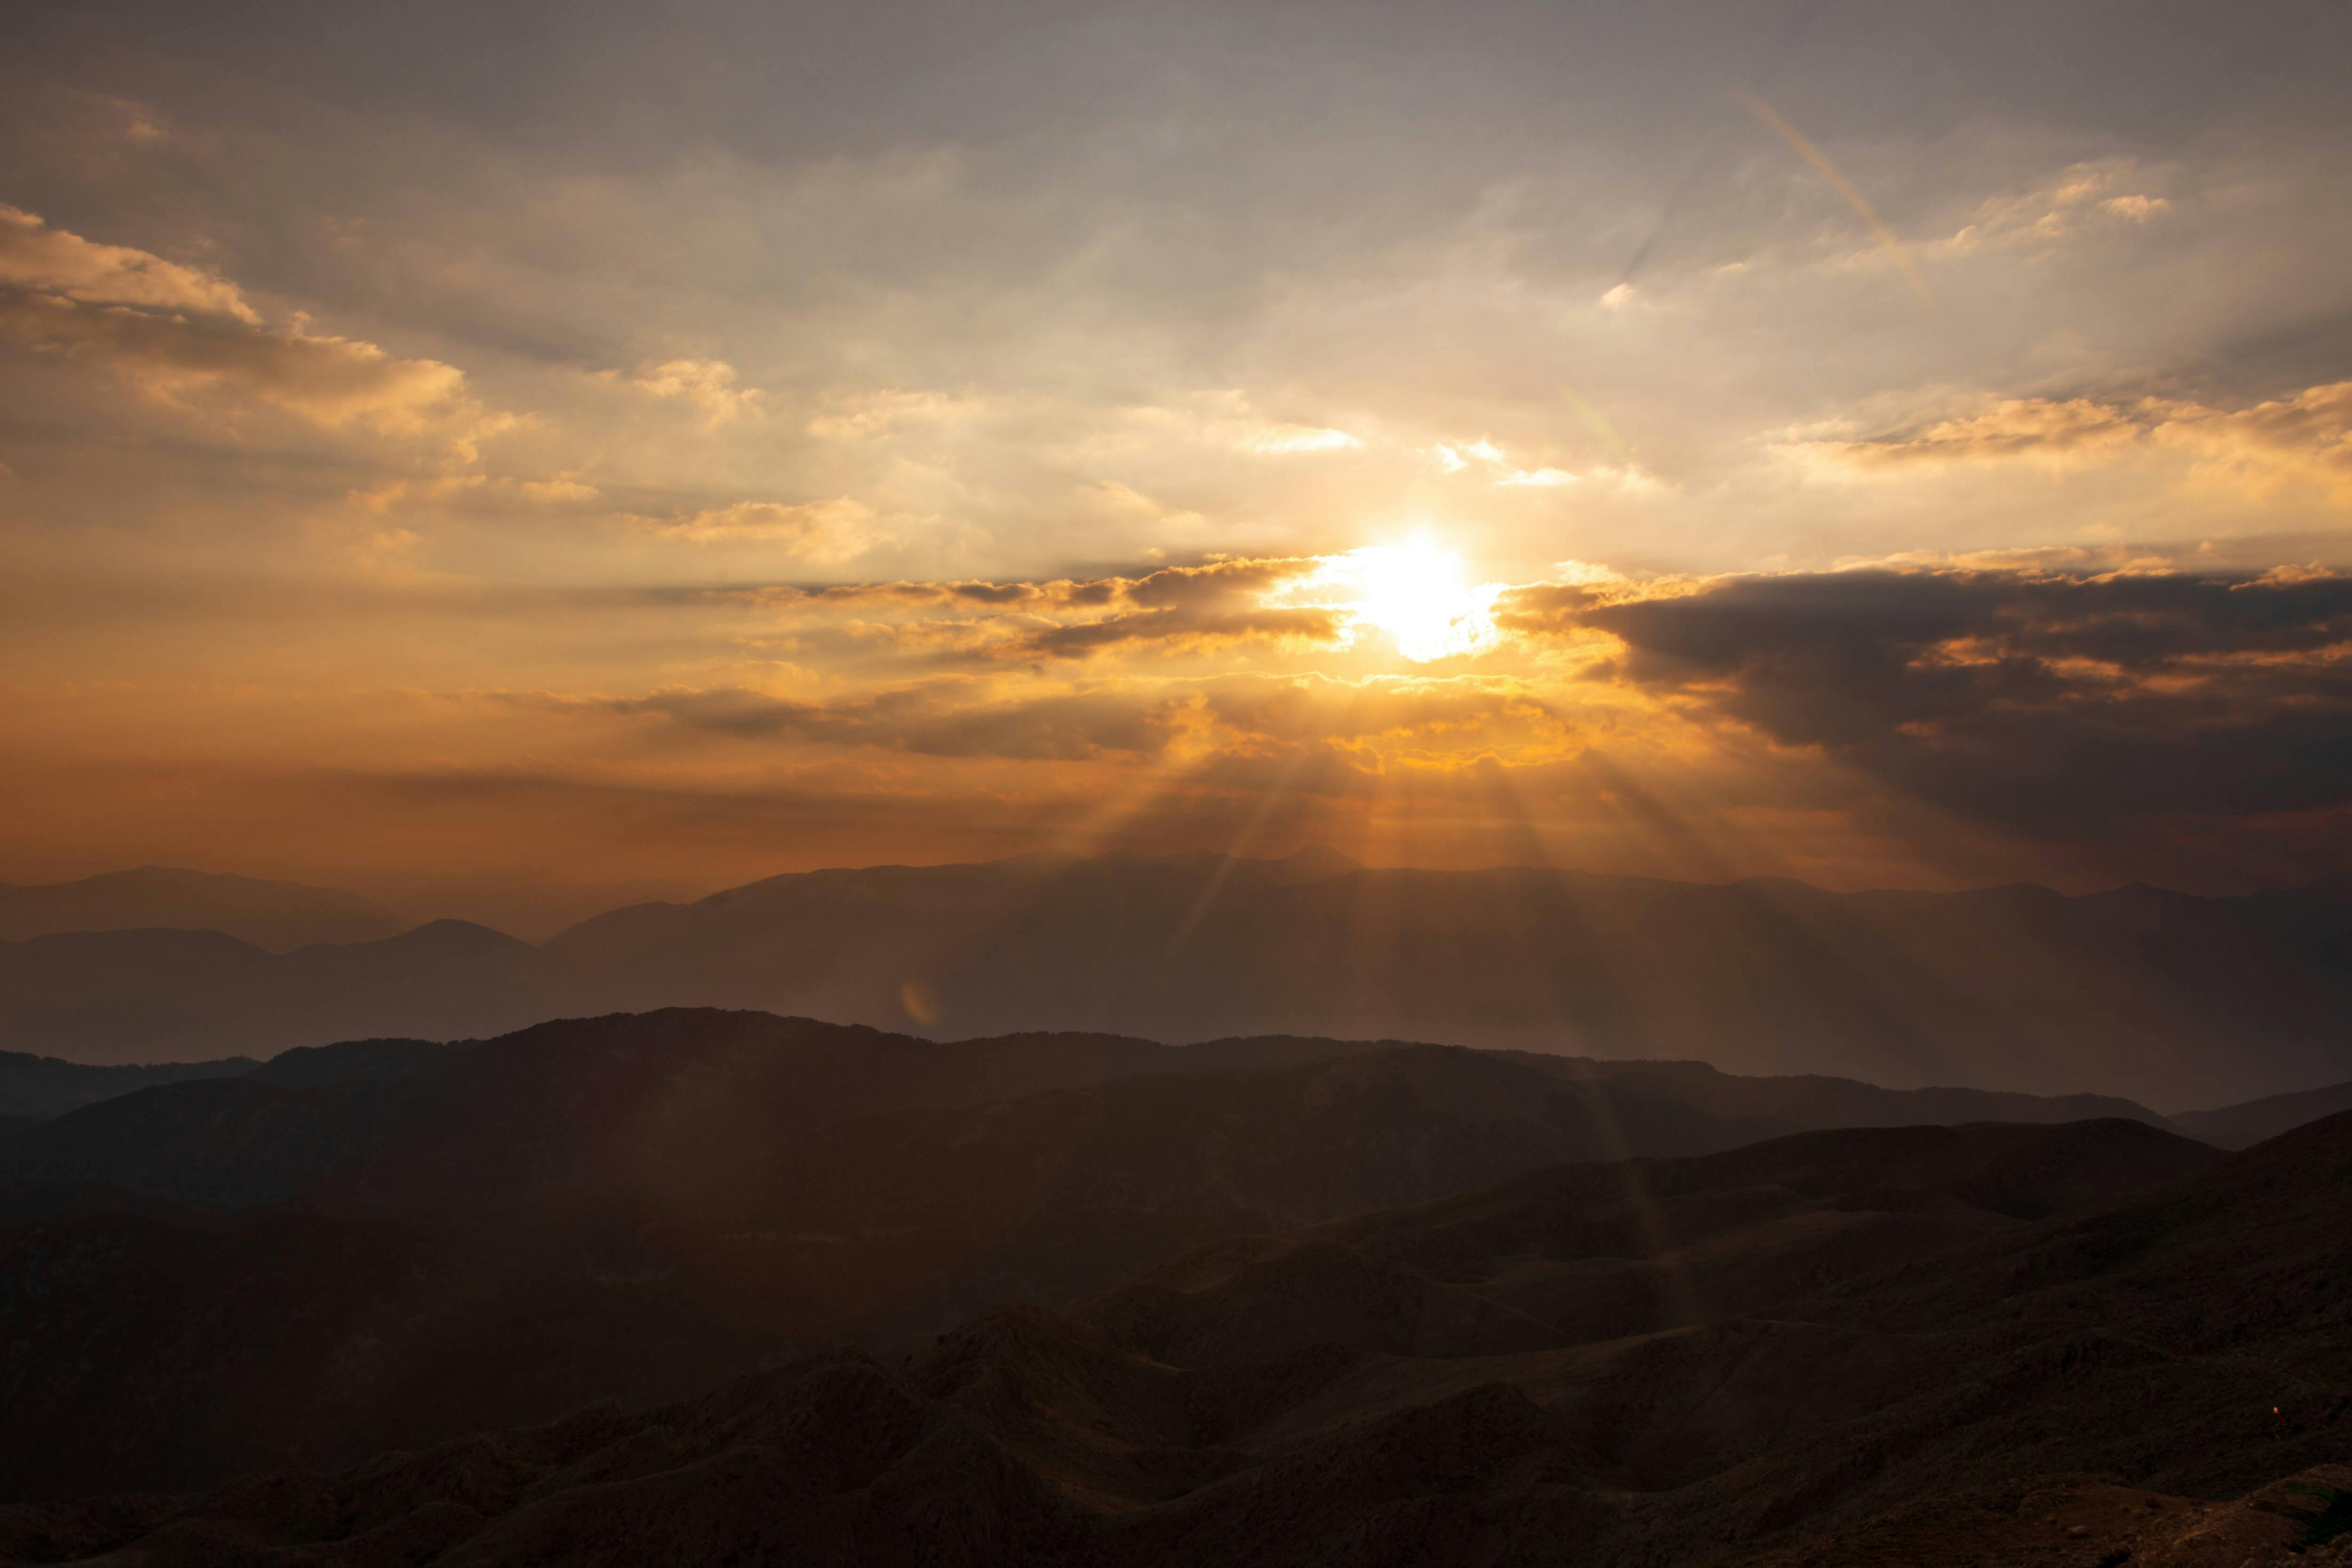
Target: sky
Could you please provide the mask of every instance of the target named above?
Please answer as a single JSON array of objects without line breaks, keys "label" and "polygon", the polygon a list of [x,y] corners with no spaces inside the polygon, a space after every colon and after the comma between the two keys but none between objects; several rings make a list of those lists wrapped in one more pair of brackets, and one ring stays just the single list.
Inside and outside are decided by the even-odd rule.
[{"label": "sky", "polygon": [[39,882],[152,862],[318,881],[519,929],[799,868],[1063,852],[1339,849],[1372,864],[1540,864],[1713,880],[1775,874],[1839,888],[2149,882],[2226,893],[2352,870],[2352,15],[2340,5],[2120,4],[1007,5],[26,5],[0,68],[0,875]]}]

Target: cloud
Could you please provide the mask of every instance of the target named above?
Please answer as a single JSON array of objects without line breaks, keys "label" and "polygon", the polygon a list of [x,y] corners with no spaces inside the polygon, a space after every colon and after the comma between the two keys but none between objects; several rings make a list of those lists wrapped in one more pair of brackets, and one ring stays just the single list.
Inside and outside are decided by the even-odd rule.
[{"label": "cloud", "polygon": [[670,689],[642,697],[586,700],[521,699],[574,709],[588,707],[619,714],[656,714],[691,730],[746,739],[778,739],[892,749],[935,756],[1074,761],[1154,755],[1165,749],[1176,729],[1181,700],[1128,692],[1076,692],[1005,700],[967,682],[940,681],[825,703],[800,702],[745,689]]},{"label": "cloud", "polygon": [[2094,234],[2103,226],[2111,230],[2147,225],[2172,209],[2169,198],[2130,188],[2157,177],[2126,158],[2096,163],[2077,163],[2023,190],[1990,196],[1979,204],[1961,229],[1924,247],[1928,253],[1955,256],[2029,246],[2048,246]]},{"label": "cloud", "polygon": [[1356,449],[1365,445],[1359,437],[1339,429],[1287,424],[1266,425],[1240,437],[1240,443],[1246,450],[1264,455],[1281,455]]},{"label": "cloud", "polygon": [[1470,468],[1472,458],[1484,466],[1489,483],[1499,488],[1523,488],[1544,489],[1561,488],[1581,482],[1582,475],[1549,465],[1527,470],[1514,467],[1507,453],[1486,437],[1475,441],[1439,445],[1433,450],[1443,472],[1449,474],[1460,473]]},{"label": "cloud", "polygon": [[1164,654],[1198,652],[1250,642],[1328,647],[1341,640],[1347,625],[1343,613],[1325,608],[1258,608],[1225,613],[1173,607],[1148,610],[1039,630],[994,646],[989,653],[996,658],[1077,658],[1108,649],[1149,646]]},{"label": "cloud", "polygon": [[2132,410],[2084,398],[2062,400],[2036,399],[2001,400],[1979,414],[1938,422],[1906,435],[1866,441],[1829,444],[1830,452],[1859,466],[1886,468],[1917,463],[1981,461],[2012,458],[2060,458],[2116,450],[2138,443],[2147,429]]},{"label": "cloud", "polygon": [[1923,464],[1989,463],[2019,459],[2047,462],[2101,461],[2135,454],[2175,454],[2209,468],[2219,466],[2251,479],[2303,477],[2352,499],[2352,382],[2337,382],[2231,410],[2185,400],[2147,396],[2129,403],[2104,403],[2091,398],[2002,400],[1974,415],[1941,421],[1909,433],[1863,441],[1814,443],[1807,448],[1865,469],[1891,469]]},{"label": "cloud", "polygon": [[2352,806],[2352,578],[2318,571],[2245,576],[2137,574],[2076,576],[2015,571],[1870,571],[1728,578],[1666,596],[1634,596],[1576,608],[1573,589],[1554,591],[1553,613],[1624,641],[1627,680],[1750,725],[1780,744],[1812,747],[1886,784],[1963,814],[2040,835],[2102,830],[2125,818],[2173,815],[2227,818]]},{"label": "cloud", "polygon": [[39,216],[0,203],[0,289],[20,289],[89,305],[120,305],[215,315],[253,326],[261,321],[235,283],[133,248],[92,243],[75,234],[49,227]]},{"label": "cloud", "polygon": [[203,397],[218,412],[233,412],[239,399],[282,409],[324,427],[362,427],[386,437],[441,437],[468,460],[479,437],[513,422],[507,416],[487,415],[468,394],[463,372],[438,361],[398,359],[371,342],[312,332],[301,322],[281,329],[265,325],[234,284],[127,247],[95,245],[13,208],[0,208],[0,339],[75,363],[95,365],[128,383],[152,401],[184,407]]},{"label": "cloud", "polygon": [[742,501],[669,520],[645,518],[638,521],[659,537],[699,544],[757,543],[786,545],[793,553],[816,558],[846,558],[867,547],[873,539],[866,525],[876,516],[871,508],[845,496],[823,501],[793,505],[758,501]]},{"label": "cloud", "polygon": [[717,360],[681,358],[642,368],[627,384],[647,395],[662,400],[680,402],[698,411],[711,426],[720,426],[758,412],[765,395],[761,389],[738,385],[739,374],[733,366]]}]

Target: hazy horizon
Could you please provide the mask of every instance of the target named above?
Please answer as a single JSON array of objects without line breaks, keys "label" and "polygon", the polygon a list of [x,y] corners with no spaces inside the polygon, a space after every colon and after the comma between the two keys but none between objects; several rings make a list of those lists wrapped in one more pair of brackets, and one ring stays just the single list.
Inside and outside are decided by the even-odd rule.
[{"label": "hazy horizon", "polygon": [[[1163,862],[1191,860],[1277,863],[1318,852],[1343,855],[1327,844],[1310,840],[1286,850],[1237,855],[1217,850],[1125,851],[1111,847],[1091,857],[1044,849],[983,859],[909,860],[809,866],[745,874],[740,880],[608,885],[529,884],[418,890],[402,886],[376,887],[365,877],[306,881],[299,879],[253,877],[244,871],[183,866],[121,867],[43,882],[0,874],[0,889],[54,889],[110,877],[157,870],[279,883],[318,891],[348,894],[379,907],[404,930],[442,920],[466,920],[537,943],[600,914],[646,903],[690,903],[779,878],[817,873],[991,866],[1053,858]],[[1790,877],[1827,894],[1851,896],[1884,893],[1951,894],[1990,891],[2008,887],[2039,887],[2071,900],[2144,887],[2196,897],[2227,897],[2136,879],[2063,888],[2028,879],[1943,886],[1871,884],[1841,886]],[[1377,865],[1349,857],[1353,870],[1477,873],[1525,869],[1579,876],[1672,881],[1709,888],[1776,879],[1770,873],[1748,873],[1715,879],[1660,877],[1651,873],[1522,861],[1437,866]],[[2241,890],[2246,892],[2290,892],[2335,881],[2342,873],[2318,873]]]}]

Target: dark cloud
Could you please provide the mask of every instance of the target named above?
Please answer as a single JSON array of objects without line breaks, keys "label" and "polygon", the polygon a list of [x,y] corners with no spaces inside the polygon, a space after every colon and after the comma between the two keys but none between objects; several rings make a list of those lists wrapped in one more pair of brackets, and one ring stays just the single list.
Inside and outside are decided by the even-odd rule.
[{"label": "dark cloud", "polygon": [[1627,679],[1657,690],[1680,690],[1788,745],[1809,745],[1937,805],[2034,833],[2095,832],[2119,818],[2157,816],[2237,817],[2352,805],[2352,578],[2330,574],[2059,576],[1989,571],[1856,572],[1731,579],[1681,596],[1636,598],[1587,609],[1580,620],[1624,639]]},{"label": "dark cloud", "polygon": [[1062,694],[1027,700],[993,701],[959,683],[940,682],[827,704],[796,702],[742,689],[678,689],[634,698],[599,700],[590,705],[615,713],[657,713],[690,729],[747,738],[772,738],[875,746],[944,757],[992,756],[1028,760],[1087,760],[1114,755],[1150,756],[1166,748],[1181,703],[1162,697],[1118,692]]},{"label": "dark cloud", "polygon": [[1340,637],[1346,616],[1326,608],[1264,608],[1221,614],[1181,608],[1161,608],[1039,630],[990,647],[988,656],[1000,658],[1074,658],[1113,648],[1133,649],[1147,644],[1164,653],[1194,652],[1245,642],[1302,642],[1328,644]]}]

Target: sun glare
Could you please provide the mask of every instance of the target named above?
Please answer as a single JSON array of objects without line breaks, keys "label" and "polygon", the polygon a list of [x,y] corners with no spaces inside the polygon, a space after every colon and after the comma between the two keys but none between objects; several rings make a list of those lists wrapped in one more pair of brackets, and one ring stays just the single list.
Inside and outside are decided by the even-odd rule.
[{"label": "sun glare", "polygon": [[1499,584],[1471,585],[1464,560],[1423,540],[1399,544],[1364,547],[1333,559],[1318,577],[1336,590],[1327,603],[1349,614],[1352,626],[1370,626],[1389,635],[1402,657],[1418,663],[1477,651],[1494,642],[1496,633],[1490,613]]}]

